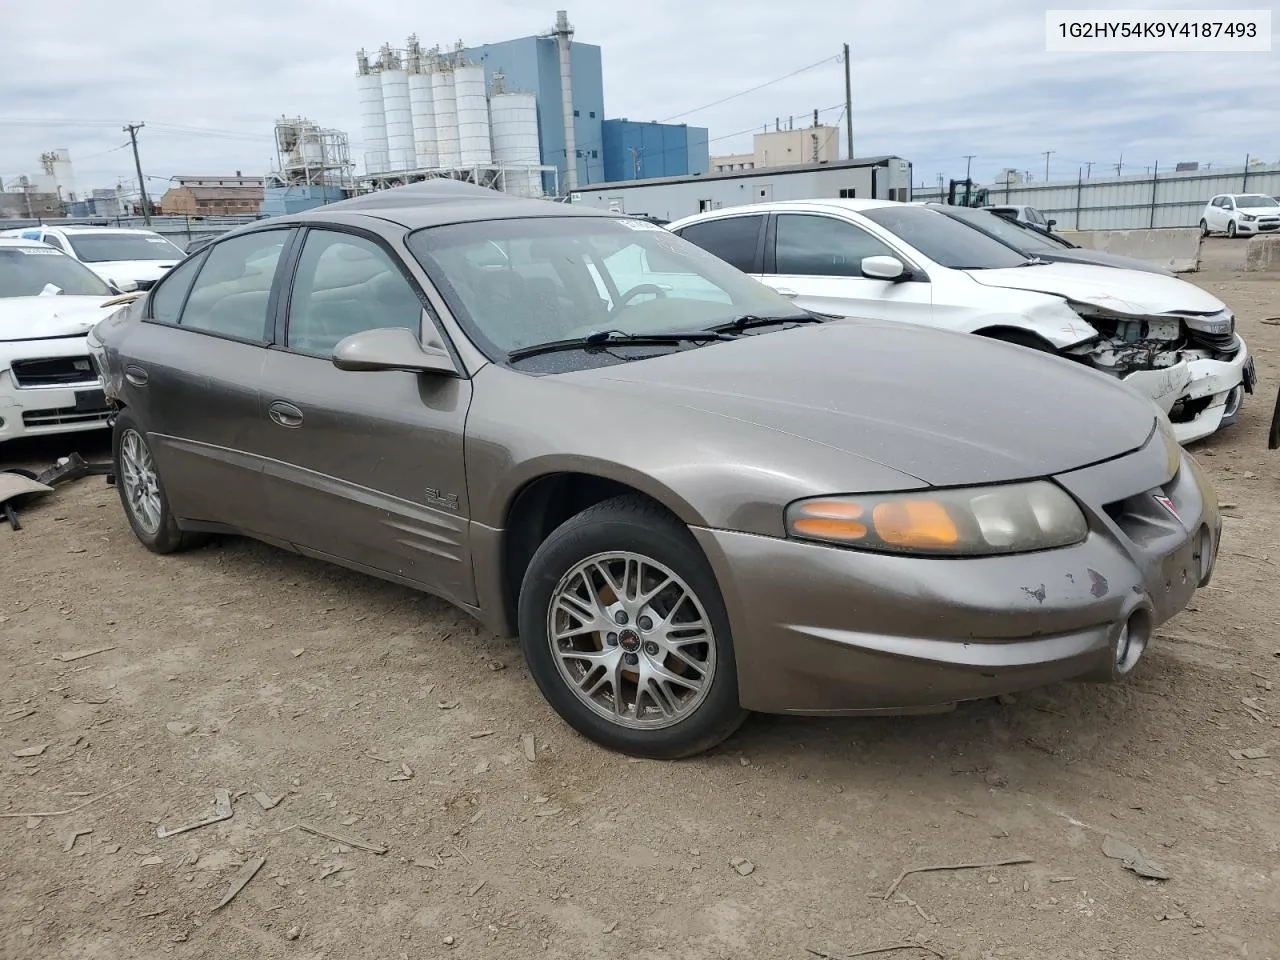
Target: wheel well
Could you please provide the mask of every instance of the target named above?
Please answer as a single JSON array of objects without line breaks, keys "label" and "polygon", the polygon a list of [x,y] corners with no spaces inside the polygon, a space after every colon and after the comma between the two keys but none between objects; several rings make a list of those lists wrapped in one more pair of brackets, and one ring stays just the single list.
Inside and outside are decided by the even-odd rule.
[{"label": "wheel well", "polygon": [[594,475],[575,473],[559,473],[540,477],[522,488],[510,504],[504,525],[503,568],[503,602],[509,623],[516,623],[519,592],[525,573],[534,554],[545,539],[561,524],[594,504],[623,495],[637,495],[653,501],[650,496],[627,484]]},{"label": "wheel well", "polygon": [[1009,326],[992,326],[974,332],[979,335],[998,340],[1051,353],[1057,353],[1057,349],[1050,341],[1039,335],[1027,330]]}]

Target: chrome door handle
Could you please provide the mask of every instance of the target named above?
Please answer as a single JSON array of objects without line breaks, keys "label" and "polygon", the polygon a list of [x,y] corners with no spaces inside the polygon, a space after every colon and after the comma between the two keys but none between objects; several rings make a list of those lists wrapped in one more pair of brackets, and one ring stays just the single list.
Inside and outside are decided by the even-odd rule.
[{"label": "chrome door handle", "polygon": [[148,374],[144,368],[129,363],[124,370],[124,378],[131,384],[138,387],[143,387],[147,385],[148,381]]},{"label": "chrome door handle", "polygon": [[268,408],[268,414],[273,421],[282,427],[293,428],[300,427],[303,422],[303,412],[292,404],[284,401],[272,401]]}]

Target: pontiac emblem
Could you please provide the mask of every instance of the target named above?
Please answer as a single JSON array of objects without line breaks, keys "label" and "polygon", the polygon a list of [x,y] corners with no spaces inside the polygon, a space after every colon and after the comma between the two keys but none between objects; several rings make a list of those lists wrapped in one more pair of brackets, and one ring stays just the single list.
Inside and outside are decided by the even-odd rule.
[{"label": "pontiac emblem", "polygon": [[1181,517],[1171,499],[1165,496],[1159,495],[1154,495],[1154,499],[1172,515],[1177,520],[1181,523]]}]

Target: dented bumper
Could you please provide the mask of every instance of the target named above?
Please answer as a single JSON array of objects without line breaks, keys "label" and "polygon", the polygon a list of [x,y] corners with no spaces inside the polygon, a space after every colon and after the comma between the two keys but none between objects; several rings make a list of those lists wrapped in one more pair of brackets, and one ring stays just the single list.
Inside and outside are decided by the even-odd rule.
[{"label": "dented bumper", "polygon": [[1229,359],[1215,359],[1205,351],[1202,357],[1186,359],[1174,365],[1157,370],[1137,371],[1123,378],[1123,382],[1154,400],[1171,417],[1178,441],[1186,444],[1209,436],[1232,421],[1237,413],[1245,392],[1251,392],[1255,378],[1253,361],[1245,341],[1237,336],[1238,350]]},{"label": "dented bumper", "polygon": [[1168,481],[1159,440],[1135,454],[1056,478],[1084,507],[1092,530],[1085,541],[1069,548],[1016,556],[958,560],[888,556],[718,530],[693,530],[717,574],[730,614],[742,707],[763,712],[817,714],[902,713],[944,708],[953,703],[1074,679],[1107,680],[1127,675],[1145,650],[1155,627],[1180,611],[1211,575],[1221,529],[1216,500],[1195,463],[1185,455],[1180,473]]}]

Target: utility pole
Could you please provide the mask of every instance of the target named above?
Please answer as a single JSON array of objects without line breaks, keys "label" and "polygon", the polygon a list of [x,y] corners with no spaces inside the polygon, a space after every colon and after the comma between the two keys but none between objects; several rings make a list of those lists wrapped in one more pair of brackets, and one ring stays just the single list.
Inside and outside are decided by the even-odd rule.
[{"label": "utility pole", "polygon": [[152,225],[150,205],[146,192],[145,183],[140,162],[137,139],[137,131],[144,127],[145,123],[126,125],[122,130],[130,135],[135,166],[138,179],[144,221],[147,226]]},{"label": "utility pole", "polygon": [[966,155],[966,181],[971,180],[971,162],[975,157],[977,155]]},{"label": "utility pole", "polygon": [[1050,150],[1042,152],[1045,158],[1045,182],[1048,182],[1050,177],[1050,156],[1057,151]]},{"label": "utility pole", "polygon": [[1117,177],[1120,177],[1123,166],[1123,154],[1121,154],[1118,162],[1115,166]]},{"label": "utility pole", "polygon": [[1086,161],[1085,164],[1086,170],[1085,177],[1087,178],[1091,177],[1091,169],[1094,162],[1092,161]]},{"label": "utility pole", "polygon": [[853,160],[853,134],[852,111],[850,46],[846,42],[843,46],[844,64],[845,96],[845,111],[848,160]]}]

